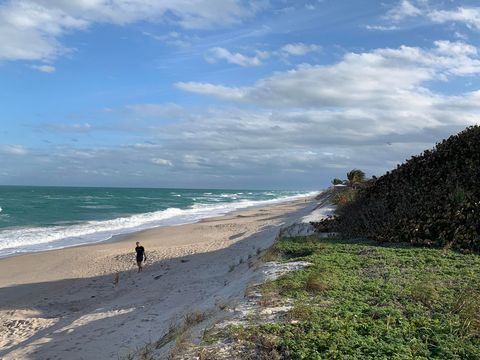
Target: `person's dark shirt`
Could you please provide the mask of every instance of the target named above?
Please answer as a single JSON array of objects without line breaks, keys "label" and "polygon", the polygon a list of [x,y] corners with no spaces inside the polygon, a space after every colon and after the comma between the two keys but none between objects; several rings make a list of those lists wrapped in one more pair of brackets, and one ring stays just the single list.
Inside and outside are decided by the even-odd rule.
[{"label": "person's dark shirt", "polygon": [[136,257],[137,261],[143,261],[144,259],[145,254],[145,250],[143,246],[137,246],[135,249],[136,253]]}]

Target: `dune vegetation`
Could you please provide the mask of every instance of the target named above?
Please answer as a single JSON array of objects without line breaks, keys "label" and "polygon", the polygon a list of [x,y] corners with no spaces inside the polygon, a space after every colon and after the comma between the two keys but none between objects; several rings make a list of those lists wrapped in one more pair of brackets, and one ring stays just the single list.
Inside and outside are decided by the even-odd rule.
[{"label": "dune vegetation", "polygon": [[326,226],[348,237],[362,237],[384,242],[407,242],[412,244],[445,247],[464,251],[480,252],[480,246],[480,126],[474,126],[437,144],[433,150],[426,150],[421,154],[413,157],[393,170],[380,177],[367,180],[363,177],[347,181],[348,186],[336,196],[338,207],[336,219],[330,224],[325,223],[317,224],[319,230]]},{"label": "dune vegetation", "polygon": [[313,264],[309,268],[291,273],[278,280],[264,284],[262,289],[266,297],[280,297],[293,302],[293,306],[283,319],[274,323],[257,323],[253,318],[249,326],[231,326],[227,331],[229,340],[242,345],[244,359],[480,359],[480,258],[473,254],[463,254],[450,250],[414,247],[407,245],[393,244],[381,245],[373,241],[359,240],[349,241],[320,239],[315,236],[280,239],[269,252],[282,261],[306,260]]}]

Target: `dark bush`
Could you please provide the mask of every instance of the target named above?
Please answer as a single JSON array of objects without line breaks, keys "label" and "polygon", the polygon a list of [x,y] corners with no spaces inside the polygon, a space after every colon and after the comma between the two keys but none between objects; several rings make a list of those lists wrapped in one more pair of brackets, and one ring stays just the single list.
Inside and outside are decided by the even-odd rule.
[{"label": "dark bush", "polygon": [[337,231],[349,236],[370,238],[380,241],[405,242],[421,245],[448,247],[463,250],[480,252],[480,126],[473,126],[441,142],[432,150],[427,150],[419,156],[414,156],[403,164],[379,178],[369,187],[359,189],[354,199],[338,209],[334,226]]}]

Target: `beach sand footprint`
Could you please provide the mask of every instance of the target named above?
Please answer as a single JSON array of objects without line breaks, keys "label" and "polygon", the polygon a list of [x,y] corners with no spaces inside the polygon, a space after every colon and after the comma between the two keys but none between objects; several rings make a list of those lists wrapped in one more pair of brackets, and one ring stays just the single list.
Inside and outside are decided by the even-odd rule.
[{"label": "beach sand footprint", "polygon": [[58,318],[47,318],[35,317],[36,313],[29,311],[22,312],[20,311],[16,311],[14,317],[8,318],[4,317],[0,327],[0,349],[7,349],[12,346],[31,337],[38,331],[49,327],[57,322]]}]

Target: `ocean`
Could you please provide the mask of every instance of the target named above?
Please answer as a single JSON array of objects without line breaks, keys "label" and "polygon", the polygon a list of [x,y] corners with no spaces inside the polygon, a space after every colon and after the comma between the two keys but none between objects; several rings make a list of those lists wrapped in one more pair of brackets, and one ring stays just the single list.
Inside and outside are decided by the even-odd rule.
[{"label": "ocean", "polygon": [[205,218],[222,215],[235,210],[255,206],[267,205],[311,195],[317,192],[195,189],[109,188],[70,187],[0,186],[0,257],[22,253],[47,250],[92,243],[108,240],[115,236],[155,227],[193,223]]}]

